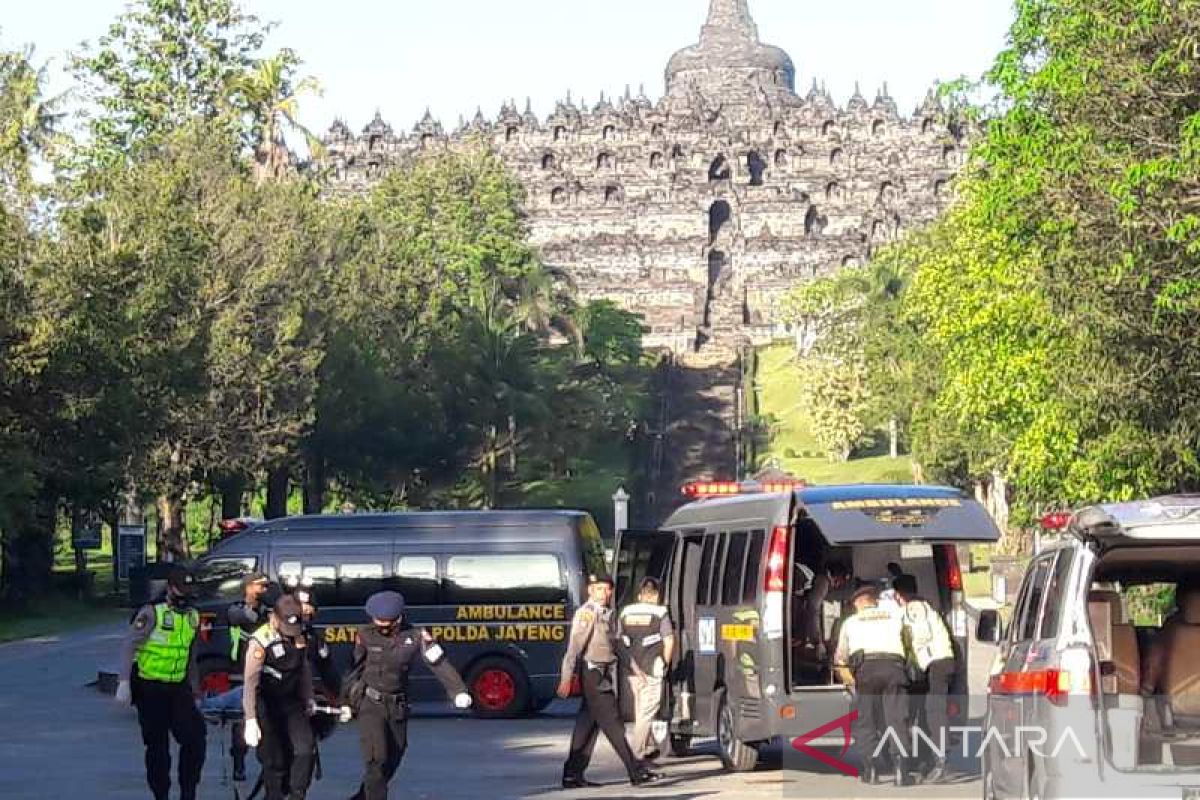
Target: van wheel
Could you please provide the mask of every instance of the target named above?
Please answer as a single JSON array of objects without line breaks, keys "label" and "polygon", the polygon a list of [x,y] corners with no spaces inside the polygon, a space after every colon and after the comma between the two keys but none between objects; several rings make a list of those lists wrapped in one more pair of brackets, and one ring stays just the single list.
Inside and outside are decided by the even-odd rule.
[{"label": "van wheel", "polygon": [[748,772],[754,770],[758,759],[757,749],[744,743],[736,738],[735,722],[732,710],[722,693],[718,713],[717,736],[720,758],[726,769],[735,772]]},{"label": "van wheel", "polygon": [[669,749],[672,756],[681,758],[688,756],[691,752],[691,748],[692,736],[687,734],[671,734],[669,737]]},{"label": "van wheel", "polygon": [[466,682],[473,700],[474,715],[483,718],[512,718],[522,716],[530,706],[530,689],[528,679],[524,671],[516,662],[504,657],[485,657],[476,662],[468,673]]}]

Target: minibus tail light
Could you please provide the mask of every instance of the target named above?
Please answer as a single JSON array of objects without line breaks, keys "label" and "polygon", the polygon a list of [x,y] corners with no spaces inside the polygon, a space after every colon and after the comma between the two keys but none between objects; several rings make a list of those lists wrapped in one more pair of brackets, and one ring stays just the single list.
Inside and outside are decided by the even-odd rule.
[{"label": "minibus tail light", "polygon": [[788,528],[784,526],[777,526],[772,531],[769,547],[764,582],[764,587],[767,592],[786,592],[787,563],[788,555]]}]

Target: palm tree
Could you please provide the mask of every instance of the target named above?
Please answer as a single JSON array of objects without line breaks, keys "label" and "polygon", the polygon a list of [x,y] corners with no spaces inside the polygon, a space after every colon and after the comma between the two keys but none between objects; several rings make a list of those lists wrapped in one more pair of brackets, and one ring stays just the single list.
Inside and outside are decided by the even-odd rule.
[{"label": "palm tree", "polygon": [[34,163],[40,157],[49,154],[56,140],[57,129],[65,114],[59,110],[65,96],[45,97],[44,90],[47,80],[46,66],[35,67],[33,61],[33,47],[13,51],[0,51],[0,190],[7,195],[25,195],[31,187]]},{"label": "palm tree", "polygon": [[295,81],[294,72],[300,61],[291,50],[285,49],[275,55],[257,62],[254,68],[235,81],[233,90],[237,103],[255,119],[256,136],[255,151],[255,171],[259,180],[281,177],[288,170],[291,160],[291,153],[285,141],[285,133],[291,131],[303,135],[311,155],[318,155],[322,150],[320,139],[298,121],[299,101],[305,94],[320,94],[320,85],[314,78],[307,76]]}]

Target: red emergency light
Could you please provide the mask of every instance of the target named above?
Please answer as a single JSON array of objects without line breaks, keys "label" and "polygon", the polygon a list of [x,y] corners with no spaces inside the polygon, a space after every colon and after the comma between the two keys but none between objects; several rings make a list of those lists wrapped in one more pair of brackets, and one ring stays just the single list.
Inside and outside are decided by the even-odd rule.
[{"label": "red emergency light", "polygon": [[1069,524],[1072,516],[1070,512],[1060,511],[1046,514],[1041,517],[1040,522],[1041,528],[1046,531],[1060,531],[1065,529]]},{"label": "red emergency light", "polygon": [[740,482],[728,481],[696,481],[685,484],[682,488],[682,492],[685,496],[696,499],[745,494],[755,494],[764,493],[773,494],[788,493],[808,485],[803,479],[787,479],[763,482],[751,481]]}]

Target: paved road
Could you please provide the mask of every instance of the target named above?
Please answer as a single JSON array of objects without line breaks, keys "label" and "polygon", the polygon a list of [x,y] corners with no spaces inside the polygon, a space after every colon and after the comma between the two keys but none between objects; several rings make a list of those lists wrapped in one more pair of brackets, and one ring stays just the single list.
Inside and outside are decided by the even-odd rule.
[{"label": "paved road", "polygon": [[[859,797],[979,798],[979,782],[968,779],[957,785],[863,791],[856,781],[836,774],[781,769],[781,753],[769,751],[758,771],[745,775],[723,775],[710,742],[699,743],[697,755],[664,762],[665,781],[636,791],[626,784],[619,764],[606,745],[601,744],[588,778],[607,784],[600,788],[563,793],[557,786],[574,708],[569,702],[555,703],[543,714],[528,720],[480,721],[430,708],[411,724],[411,746],[391,795],[409,799],[463,800],[481,798],[620,798],[647,797],[692,800],[702,798]],[[133,710],[119,710],[110,698],[87,686],[100,664],[112,664],[121,629],[108,626],[74,634],[0,645],[0,797],[10,800],[57,798],[147,798],[143,777],[140,738]],[[321,745],[325,776],[310,792],[310,800],[348,797],[359,777],[357,737],[351,725]],[[210,728],[209,754],[200,795],[205,800],[224,800],[234,795],[224,776],[228,733]]]}]

